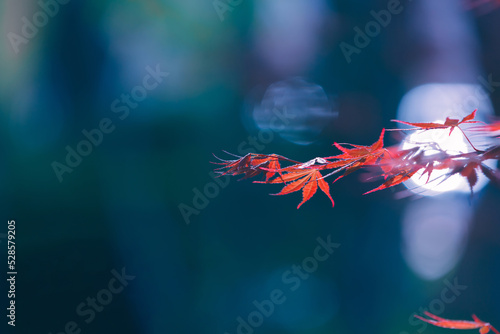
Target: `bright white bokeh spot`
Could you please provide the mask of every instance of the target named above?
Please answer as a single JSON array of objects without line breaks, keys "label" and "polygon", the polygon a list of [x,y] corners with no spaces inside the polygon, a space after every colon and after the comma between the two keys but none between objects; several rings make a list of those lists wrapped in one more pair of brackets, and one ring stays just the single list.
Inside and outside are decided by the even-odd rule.
[{"label": "bright white bokeh spot", "polygon": [[447,274],[460,260],[466,245],[466,239],[469,228],[469,223],[472,216],[472,209],[466,196],[459,195],[445,197],[433,198],[422,198],[409,204],[404,214],[402,231],[403,237],[402,253],[409,267],[421,278],[427,280],[435,280]]},{"label": "bright white bokeh spot", "polygon": [[[470,187],[465,177],[457,174],[449,176],[450,169],[445,169],[441,170],[437,169],[432,171],[430,178],[428,174],[423,175],[423,169],[418,172],[409,180],[404,183],[407,188],[416,193],[427,196],[432,196],[440,194],[444,192],[455,191],[466,193],[470,193]],[[458,154],[472,151],[471,147],[466,141],[462,133],[457,128],[449,135],[450,129],[433,129],[425,131],[417,131],[406,137],[401,146],[402,149],[409,149],[418,146],[422,146],[432,144],[449,154]],[[478,171],[478,181],[472,189],[476,192],[483,188],[488,182],[487,178]],[[425,155],[438,154],[439,150],[430,148],[425,150]]]},{"label": "bright white bokeh spot", "polygon": [[[444,123],[447,117],[455,119],[461,119],[477,108],[476,120],[485,121],[489,115],[493,115],[493,108],[488,95],[482,86],[470,84],[433,84],[419,86],[409,91],[402,99],[399,106],[397,116],[398,120],[414,123],[418,122],[425,123],[429,122]],[[435,129],[423,131],[408,131],[409,135],[404,140],[401,145],[402,149],[408,149],[417,146],[422,147],[427,146],[426,155],[435,154],[442,150],[449,154],[455,154],[466,153],[475,151],[457,127],[451,134],[449,129]],[[470,187],[465,178],[457,174],[450,176],[446,175],[451,170],[434,170],[428,182],[428,174],[422,175],[423,169],[403,184],[411,191],[426,196],[432,196],[451,191],[466,193],[470,192]],[[490,142],[466,130],[471,124],[460,125],[474,146],[479,149],[484,149],[489,146]],[[488,179],[480,172],[478,172],[478,181],[473,188],[474,192],[478,192],[488,183]],[[399,128],[410,128],[410,126],[397,123]],[[495,161],[485,163],[491,167],[495,167]],[[430,142],[434,144],[436,149],[429,149]]]},{"label": "bright white bokeh spot", "polygon": [[487,91],[479,84],[461,84],[439,83],[429,83],[414,88],[407,92],[403,97],[398,108],[397,119],[408,122],[430,122],[436,120],[444,120],[448,117],[453,118],[460,119],[469,114],[475,109],[477,109],[476,120],[486,121],[489,116],[493,115],[493,108]]}]

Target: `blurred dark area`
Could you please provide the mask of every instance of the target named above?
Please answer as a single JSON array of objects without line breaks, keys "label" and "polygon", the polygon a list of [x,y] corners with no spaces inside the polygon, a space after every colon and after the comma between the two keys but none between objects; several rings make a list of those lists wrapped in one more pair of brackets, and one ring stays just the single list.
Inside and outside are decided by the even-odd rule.
[{"label": "blurred dark area", "polygon": [[[500,115],[500,11],[493,0],[476,5],[459,0],[203,0],[85,0],[4,0],[0,6],[2,45],[0,49],[0,215],[0,258],[3,262],[0,287],[2,315],[1,333],[134,333],[219,334],[372,333],[413,334],[452,333],[412,318],[426,310],[446,318],[469,319],[472,313],[500,328],[500,188],[483,180],[472,196],[458,184],[402,198],[398,194],[405,186],[362,196],[381,183],[369,182],[361,171],[330,185],[335,207],[320,193],[297,210],[301,195],[267,196],[281,188],[213,175],[215,156],[228,159],[251,152],[279,154],[298,161],[338,154],[332,142],[368,145],[376,141],[382,128],[394,127],[393,118],[415,123],[463,117],[478,107],[478,119],[489,121]],[[7,224],[12,219],[16,226],[16,327],[8,325]],[[385,145],[395,145],[403,139],[404,132],[386,134]],[[326,241],[336,244],[334,252],[322,246]],[[325,260],[318,260],[318,248]]]}]

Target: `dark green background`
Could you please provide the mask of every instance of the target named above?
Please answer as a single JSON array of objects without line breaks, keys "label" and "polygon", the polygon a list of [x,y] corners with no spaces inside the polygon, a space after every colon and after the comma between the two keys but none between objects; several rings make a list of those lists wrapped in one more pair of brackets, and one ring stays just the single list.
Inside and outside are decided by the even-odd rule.
[{"label": "dark green background", "polygon": [[[401,252],[401,216],[410,199],[396,200],[392,190],[361,196],[376,185],[361,182],[357,173],[330,187],[336,208],[320,193],[297,211],[300,194],[271,198],[277,187],[232,181],[186,224],[177,206],[182,203],[192,206],[193,189],[202,189],[211,179],[213,153],[227,158],[221,151],[237,152],[238,145],[252,135],[242,123],[242,108],[251,91],[284,78],[269,73],[255,55],[251,37],[255,3],[245,0],[221,22],[210,1],[136,1],[72,0],[15,55],[5,35],[20,24],[20,18],[37,10],[36,2],[7,0],[0,5],[2,17],[0,116],[0,232],[5,232],[8,219],[16,219],[17,271],[17,325],[14,331],[2,321],[0,333],[60,333],[68,321],[76,321],[84,333],[236,333],[236,318],[254,311],[252,301],[267,299],[275,287],[287,292],[287,300],[255,333],[423,333],[423,327],[409,322],[410,315],[440,296],[444,279],[457,280],[468,287],[441,315],[445,317],[469,319],[472,312],[500,327],[500,236],[500,190],[490,184],[470,202],[475,213],[463,259],[443,279],[423,281],[408,268]],[[329,1],[332,24],[323,29],[320,52],[303,77],[322,86],[333,101],[340,116],[327,125],[318,140],[310,146],[296,145],[276,137],[262,153],[278,153],[300,161],[336,154],[332,141],[371,144],[396,115],[398,102],[407,89],[403,81],[405,69],[429,51],[424,44],[406,37],[405,23],[413,14],[411,5],[347,65],[339,47],[340,41],[353,41],[353,28],[370,20],[369,11],[386,7],[385,1]],[[122,122],[110,110],[111,102],[140,82],[128,79],[123,56],[137,60],[137,78],[143,78],[145,66],[158,64],[171,75]],[[65,159],[67,144],[74,148],[83,137],[82,129],[94,129],[104,117],[112,118],[116,127],[72,173],[59,182],[50,164]],[[342,246],[293,294],[280,280],[281,273],[313,253],[317,238],[329,236]],[[480,16],[471,14],[480,47],[479,60],[485,72],[500,78],[498,35],[499,10]],[[113,271],[123,268],[136,278],[88,325],[75,312],[77,305],[107,286]],[[1,279],[2,310],[7,304],[5,279]],[[500,105],[499,92],[491,95],[496,110]],[[451,333],[429,326],[424,333]],[[24,5],[25,12],[12,9]],[[397,140],[386,137],[389,145]]]}]

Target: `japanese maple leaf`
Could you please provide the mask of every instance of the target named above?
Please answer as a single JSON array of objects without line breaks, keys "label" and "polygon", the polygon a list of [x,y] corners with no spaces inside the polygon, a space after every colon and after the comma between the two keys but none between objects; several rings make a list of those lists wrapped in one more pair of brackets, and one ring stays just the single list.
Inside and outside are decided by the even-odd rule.
[{"label": "japanese maple leaf", "polygon": [[[257,183],[286,183],[285,187],[277,195],[285,195],[302,189],[303,199],[298,208],[312,197],[316,192],[318,187],[329,197],[334,207],[334,202],[329,192],[329,188],[328,183],[324,180],[322,175],[315,164],[319,162],[324,164],[328,162],[322,158],[314,159],[306,163],[299,163],[279,155],[271,154],[270,155],[250,153],[235,160],[225,160],[217,158],[223,162],[215,163],[223,166],[216,169],[217,172],[222,175],[228,174],[233,175],[244,175],[243,179],[253,177],[264,172],[265,177],[265,181],[253,181]],[[284,160],[295,164],[285,168],[281,168],[279,161]]]},{"label": "japanese maple leaf", "polygon": [[468,163],[467,163],[462,167],[458,168],[451,172],[459,172],[460,174],[461,175],[465,177],[469,185],[471,192],[471,196],[473,193],[473,188],[476,184],[478,180],[478,177],[476,169],[480,170],[480,163],[473,161]]},{"label": "japanese maple leaf", "polygon": [[284,195],[301,190],[302,188],[302,194],[303,198],[297,207],[297,210],[316,193],[318,186],[327,195],[331,202],[333,208],[334,202],[329,191],[329,185],[323,178],[322,174],[317,169],[313,168],[300,171],[289,172],[282,176],[278,176],[273,180],[267,183],[285,183],[290,182],[278,193],[272,195]]},{"label": "japanese maple leaf", "polygon": [[378,140],[373,144],[369,146],[356,145],[352,144],[346,144],[354,148],[349,149],[344,147],[338,143],[332,144],[337,147],[343,154],[326,158],[324,159],[338,159],[345,160],[354,159],[358,159],[366,157],[374,157],[378,155],[383,149],[383,140],[385,132],[385,129],[383,129],[380,135]]},{"label": "japanese maple leaf", "polygon": [[369,146],[365,146],[350,144],[346,144],[354,148],[347,148],[338,143],[333,143],[342,153],[342,154],[325,158],[326,159],[336,159],[336,161],[326,164],[321,168],[325,169],[338,168],[345,169],[344,173],[332,182],[337,181],[343,177],[365,166],[374,165],[388,152],[383,146],[383,140],[385,132],[385,129],[383,129],[377,141],[373,144]]},{"label": "japanese maple leaf", "polygon": [[224,165],[214,170],[221,175],[238,175],[242,174],[245,176],[239,180],[253,177],[262,173],[264,173],[267,182],[276,172],[279,172],[281,168],[279,161],[284,160],[296,163],[297,162],[276,154],[271,154],[269,155],[263,154],[250,153],[242,157],[234,155],[239,158],[235,160],[224,160],[217,157],[216,158],[223,162],[214,162],[214,164]]},{"label": "japanese maple leaf", "polygon": [[426,123],[413,123],[397,120],[390,120],[392,121],[412,126],[415,128],[407,129],[390,129],[393,130],[422,130],[439,129],[443,129],[450,128],[450,135],[456,127],[461,131],[465,138],[471,146],[475,151],[480,151],[474,146],[465,133],[458,125],[465,124],[476,123],[480,123],[480,121],[474,121],[477,109],[475,109],[472,113],[464,117],[462,120],[454,119],[447,117],[443,124],[439,123],[432,122]]},{"label": "japanese maple leaf", "polygon": [[464,117],[462,120],[454,119],[447,117],[443,124],[439,123],[432,122],[426,123],[413,123],[397,120],[391,120],[391,121],[400,123],[412,126],[417,129],[427,130],[428,129],[442,129],[450,127],[450,135],[453,130],[461,124],[472,123],[479,123],[479,121],[472,121],[474,120],[477,109],[470,114]]},{"label": "japanese maple leaf", "polygon": [[473,321],[457,320],[452,320],[439,317],[427,311],[423,313],[432,319],[427,319],[417,315],[415,317],[423,321],[436,326],[445,328],[458,329],[474,329],[479,328],[480,334],[486,334],[491,330],[495,332],[496,334],[500,334],[491,324],[480,320],[476,315],[472,315]]},{"label": "japanese maple leaf", "polygon": [[416,172],[423,167],[416,165],[406,165],[405,168],[396,169],[391,171],[384,174],[386,180],[383,184],[376,188],[364,193],[364,195],[377,191],[395,186],[404,182],[410,179]]},{"label": "japanese maple leaf", "polygon": [[470,130],[475,131],[479,131],[488,132],[492,133],[490,135],[494,137],[496,137],[500,136],[500,121],[497,121],[491,124],[486,124],[481,126],[477,126],[470,129]]}]

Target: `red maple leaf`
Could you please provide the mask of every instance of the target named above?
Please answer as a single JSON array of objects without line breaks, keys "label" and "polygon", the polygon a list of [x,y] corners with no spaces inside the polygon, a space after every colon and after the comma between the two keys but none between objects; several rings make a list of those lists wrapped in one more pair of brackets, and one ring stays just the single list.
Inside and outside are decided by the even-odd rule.
[{"label": "red maple leaf", "polygon": [[327,195],[331,202],[333,208],[334,202],[329,191],[329,185],[323,178],[322,174],[317,169],[313,168],[314,169],[307,169],[301,172],[290,172],[282,177],[278,177],[267,183],[283,183],[293,181],[285,186],[279,193],[272,195],[285,195],[302,189],[302,194],[303,198],[297,207],[297,210],[316,193],[318,186]]},{"label": "red maple leaf", "polygon": [[479,123],[479,121],[472,121],[474,120],[477,109],[470,114],[464,117],[462,120],[454,119],[447,117],[443,124],[439,123],[432,122],[426,123],[413,123],[397,120],[391,120],[391,121],[400,123],[412,126],[418,129],[426,130],[431,129],[442,129],[450,127],[450,135],[453,130],[461,124],[472,123]]},{"label": "red maple leaf", "polygon": [[433,319],[427,319],[415,314],[415,317],[423,321],[436,326],[445,328],[458,329],[474,329],[479,328],[480,334],[485,334],[489,332],[489,330],[493,330],[496,334],[500,334],[491,324],[480,320],[476,315],[472,315],[473,321],[457,320],[452,320],[439,317],[425,310],[424,314]]},{"label": "red maple leaf", "polygon": [[391,131],[398,130],[420,130],[443,129],[450,128],[450,136],[455,128],[458,128],[462,133],[471,146],[474,150],[478,151],[461,128],[458,126],[462,124],[480,123],[480,121],[474,121],[477,109],[475,109],[472,113],[464,117],[462,120],[454,119],[447,117],[443,124],[439,123],[432,122],[426,123],[413,123],[397,120],[390,120],[392,121],[412,126],[415,128],[405,129],[391,129]]},{"label": "red maple leaf", "polygon": [[474,131],[480,131],[488,133],[487,135],[494,137],[499,137],[500,135],[500,121],[497,121],[491,124],[487,124],[480,126],[476,126],[469,129],[469,130]]},{"label": "red maple leaf", "polygon": [[336,178],[333,182],[335,182],[342,178],[363,167],[377,164],[377,162],[385,156],[388,152],[383,146],[383,140],[385,132],[385,129],[383,129],[377,141],[373,144],[369,146],[365,146],[350,144],[343,144],[354,147],[349,149],[338,143],[334,143],[334,146],[340,150],[342,154],[325,158],[330,160],[335,159],[336,161],[324,165],[322,169],[341,168],[346,171],[340,176]]}]

